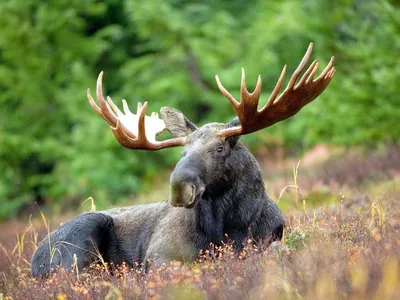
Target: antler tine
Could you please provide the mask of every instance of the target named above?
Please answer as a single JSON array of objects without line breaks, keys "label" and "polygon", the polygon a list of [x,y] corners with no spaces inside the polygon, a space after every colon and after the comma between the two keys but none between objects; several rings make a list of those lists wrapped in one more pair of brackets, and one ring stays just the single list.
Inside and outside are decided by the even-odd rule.
[{"label": "antler tine", "polygon": [[122,113],[118,107],[117,107],[109,96],[107,96],[107,100],[106,104],[108,104],[108,105],[117,116],[117,117],[121,115]]},{"label": "antler tine", "polygon": [[253,115],[257,110],[260,97],[262,81],[261,80],[261,76],[258,76],[256,87],[252,93],[249,93],[246,87],[245,76],[246,76],[243,67],[242,70],[242,83],[240,96],[240,100],[241,114],[239,115],[239,119],[242,123],[244,120],[243,121],[244,116]]},{"label": "antler tine", "polygon": [[97,81],[96,89],[96,93],[98,100],[100,108],[104,116],[111,125],[116,126],[118,122],[118,119],[111,110],[107,107],[106,102],[103,95],[102,80],[104,72],[102,70],[99,75]]},{"label": "antler tine", "polygon": [[334,64],[335,58],[336,57],[332,56],[328,64],[321,74],[320,75],[316,80],[319,80],[325,77],[326,74],[332,69]]},{"label": "antler tine", "polygon": [[261,80],[261,76],[258,77],[257,83],[255,88],[253,92],[249,93],[246,86],[245,76],[245,72],[244,68],[242,68],[242,72],[241,91],[241,99],[240,106],[242,109],[242,113],[246,114],[253,113],[257,110],[257,107],[259,102],[259,98],[261,91],[262,82]]},{"label": "antler tine", "polygon": [[[313,48],[313,43],[310,43],[307,50],[300,63],[290,78],[289,82],[282,94],[278,95],[283,83],[286,72],[286,65],[285,65],[266,105],[259,111],[256,109],[258,104],[261,87],[261,81],[259,77],[255,91],[251,94],[248,93],[245,83],[244,71],[242,69],[241,98],[240,104],[236,103],[235,110],[240,121],[241,125],[237,127],[227,128],[219,133],[226,138],[236,135],[243,134],[247,134],[270,126],[276,123],[292,116],[297,113],[300,109],[320,95],[325,89],[335,74],[334,61],[333,56],[330,61],[319,77],[315,80],[313,79],[317,71],[319,64],[317,60],[313,61],[310,66],[304,73],[299,82],[296,84],[298,78],[304,69],[311,55]],[[226,94],[233,98],[226,90],[219,88],[223,94],[229,99]],[[220,88],[220,84],[217,76],[217,83]]]},{"label": "antler tine", "polygon": [[[146,140],[145,122],[145,118],[148,102],[147,104],[147,101],[142,105],[139,101],[138,105],[138,109],[137,114],[139,115],[138,122],[138,139],[142,140]],[[141,108],[139,109],[139,103]]]},{"label": "antler tine", "polygon": [[87,97],[90,104],[93,110],[101,117],[106,121],[113,127],[116,125],[111,121],[104,115],[102,110],[98,107],[93,98],[90,92],[90,89],[87,89]]},{"label": "antler tine", "polygon": [[262,110],[264,110],[274,103],[275,100],[278,95],[281,88],[286,74],[286,70],[287,66],[285,65],[283,68],[279,78],[270,96],[270,97],[265,106]]},{"label": "antler tine", "polygon": [[140,114],[142,110],[143,104],[140,102],[138,102],[137,105],[137,114]]},{"label": "antler tine", "polygon": [[90,105],[95,112],[101,117],[107,121],[108,121],[104,116],[101,110],[97,105],[94,100],[92,96],[91,95],[89,87],[87,90],[87,97],[90,104]]},{"label": "antler tine", "polygon": [[219,75],[215,75],[215,80],[216,78],[217,85],[222,94],[226,97],[233,106],[236,109],[239,105],[239,104],[235,98],[226,90],[220,81],[220,80],[218,76]]},{"label": "antler tine", "polygon": [[131,112],[125,99],[122,99],[123,107],[123,111],[124,109],[125,114],[132,114],[132,112]]},{"label": "antler tine", "polygon": [[311,55],[313,48],[313,43],[310,43],[308,48],[303,58],[291,77],[289,82],[287,86],[287,89],[291,89],[293,88],[298,77],[301,73],[305,67]]},{"label": "antler tine", "polygon": [[252,94],[252,96],[253,94],[255,98],[256,96],[258,100],[261,93],[262,84],[262,80],[261,75],[259,75],[257,81],[255,89]]},{"label": "antler tine", "polygon": [[[324,87],[324,88],[329,84],[336,72],[336,69],[335,68],[331,68],[324,77],[323,79]],[[334,59],[333,57],[332,59]]]},{"label": "antler tine", "polygon": [[317,60],[314,60],[310,66],[303,75],[299,82],[296,84],[295,88],[296,88],[301,85],[305,82],[307,82],[314,77],[314,76],[318,69],[319,64]]},{"label": "antler tine", "polygon": [[247,89],[246,82],[246,80],[245,71],[243,67],[241,70],[242,71],[241,86],[240,90],[241,98],[242,99],[248,95],[249,93]]},{"label": "antler tine", "polygon": [[[319,66],[319,62],[317,61],[315,61],[315,64],[308,77],[306,80],[307,84],[311,79],[312,81],[314,77],[317,72]],[[310,66],[310,70],[311,68],[313,66]]]}]

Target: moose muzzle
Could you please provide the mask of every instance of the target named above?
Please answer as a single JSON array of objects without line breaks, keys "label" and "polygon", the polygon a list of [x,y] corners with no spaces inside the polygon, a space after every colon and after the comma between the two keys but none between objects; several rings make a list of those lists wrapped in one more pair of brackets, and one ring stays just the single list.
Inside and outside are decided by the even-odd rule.
[{"label": "moose muzzle", "polygon": [[178,207],[193,208],[197,204],[201,197],[205,189],[204,185],[200,179],[199,173],[201,174],[202,165],[198,160],[188,159],[182,159],[178,163],[175,169],[172,173],[170,178],[170,182],[171,186],[170,189],[169,202],[171,206]]},{"label": "moose muzzle", "polygon": [[169,202],[172,206],[177,207],[188,207],[194,204],[196,194],[196,190],[195,186],[189,183],[184,183],[180,184],[175,184],[171,185],[171,190],[169,198]]}]

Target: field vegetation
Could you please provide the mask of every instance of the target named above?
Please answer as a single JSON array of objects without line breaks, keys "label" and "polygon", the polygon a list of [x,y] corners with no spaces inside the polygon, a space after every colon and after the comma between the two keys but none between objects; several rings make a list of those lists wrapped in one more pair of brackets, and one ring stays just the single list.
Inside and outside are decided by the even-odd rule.
[{"label": "field vegetation", "polygon": [[[146,275],[140,267],[130,268],[125,265],[119,266],[107,265],[100,258],[86,273],[75,270],[60,270],[48,280],[36,280],[30,277],[30,258],[40,239],[50,230],[69,217],[45,216],[38,213],[26,225],[22,222],[3,224],[0,228],[0,293],[2,299],[266,299],[397,299],[400,295],[400,215],[400,160],[393,160],[392,154],[400,149],[392,147],[390,151],[364,155],[358,153],[356,161],[353,153],[334,154],[333,158],[327,158],[319,163],[308,166],[308,172],[303,171],[301,164],[289,166],[297,160],[285,160],[278,164],[269,164],[270,168],[281,175],[274,180],[266,179],[270,184],[268,189],[284,211],[287,224],[282,244],[274,244],[270,247],[254,244],[250,239],[245,242],[245,248],[239,256],[234,253],[229,243],[219,248],[210,246],[194,263],[173,262],[159,267],[153,266]],[[334,160],[336,167],[329,176],[322,176],[320,181],[315,181],[314,174],[328,171]],[[361,169],[368,173],[375,171],[375,175],[363,179],[357,172]],[[157,191],[145,199],[151,201],[161,193]],[[84,204],[86,210],[95,209],[90,201]],[[380,169],[375,167],[390,165],[390,173],[384,168]],[[314,155],[312,151],[307,155]]]}]

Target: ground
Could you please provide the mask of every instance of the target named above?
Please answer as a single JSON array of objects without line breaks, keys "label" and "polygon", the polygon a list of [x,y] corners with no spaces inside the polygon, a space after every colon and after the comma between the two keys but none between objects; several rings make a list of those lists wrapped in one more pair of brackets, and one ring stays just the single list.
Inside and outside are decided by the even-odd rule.
[{"label": "ground", "polygon": [[[153,269],[146,275],[139,269],[130,269],[125,266],[105,268],[101,261],[92,267],[90,272],[62,271],[47,280],[33,280],[29,273],[31,255],[40,240],[48,230],[69,217],[38,215],[31,220],[27,217],[23,220],[0,224],[0,299],[207,299],[400,299],[400,148],[396,147],[370,153],[357,150],[334,150],[320,146],[306,153],[298,166],[298,159],[268,160],[259,155],[264,171],[268,193],[276,200],[284,212],[287,225],[282,244],[267,248],[247,240],[244,251],[238,256],[233,253],[230,245],[204,252],[194,264],[183,264],[176,262]],[[143,203],[145,199],[156,199],[159,194],[165,194],[167,185],[153,195],[139,196],[136,200]]]}]

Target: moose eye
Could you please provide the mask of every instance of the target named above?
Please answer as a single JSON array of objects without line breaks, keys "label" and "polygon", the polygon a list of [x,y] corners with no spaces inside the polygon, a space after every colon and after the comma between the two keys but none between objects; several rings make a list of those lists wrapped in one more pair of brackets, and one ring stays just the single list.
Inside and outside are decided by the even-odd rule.
[{"label": "moose eye", "polygon": [[217,149],[217,152],[221,152],[225,149],[224,148],[223,146],[219,146]]}]

